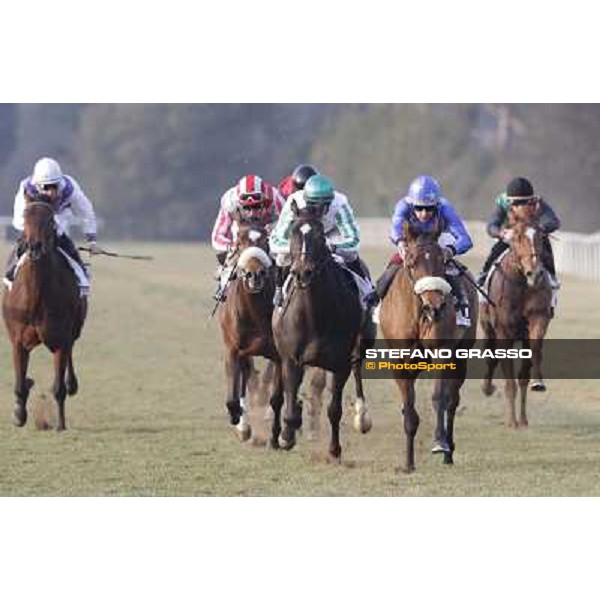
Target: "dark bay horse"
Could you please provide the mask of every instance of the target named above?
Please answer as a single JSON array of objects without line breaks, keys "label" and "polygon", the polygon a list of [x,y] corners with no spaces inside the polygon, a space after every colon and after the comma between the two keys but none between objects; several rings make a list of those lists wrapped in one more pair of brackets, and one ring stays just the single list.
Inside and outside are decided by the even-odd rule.
[{"label": "dark bay horse", "polygon": [[285,402],[284,425],[279,440],[280,447],[289,450],[295,445],[297,430],[302,426],[302,406],[298,399],[298,391],[307,365],[333,372],[332,396],[328,408],[331,433],[329,452],[334,459],[339,460],[341,453],[339,426],[342,414],[342,394],[344,386],[353,369],[360,384],[357,395],[355,427],[366,433],[370,428],[370,419],[366,409],[360,376],[360,352],[358,347],[365,316],[360,302],[358,289],[347,272],[334,259],[327,245],[323,226],[319,219],[299,216],[293,224],[290,236],[291,282],[282,306],[273,312],[273,335],[281,359]]},{"label": "dark bay horse", "polygon": [[14,423],[18,426],[25,425],[27,418],[26,404],[33,381],[27,377],[30,350],[43,343],[54,355],[54,377],[53,392],[58,408],[58,419],[56,429],[60,431],[66,429],[64,404],[67,393],[72,396],[77,392],[78,384],[73,365],[73,347],[82,330],[87,310],[87,298],[81,297],[76,277],[56,245],[56,234],[53,209],[49,204],[42,202],[29,202],[25,209],[23,242],[26,252],[22,259],[11,289],[5,291],[3,299],[3,316],[12,346],[13,360],[16,380],[15,387],[16,404],[14,412]]},{"label": "dark bay horse", "polygon": [[268,253],[268,236],[265,229],[258,225],[241,225],[238,232],[235,269],[235,276],[230,283],[225,301],[220,310],[219,317],[226,354],[227,395],[226,404],[230,417],[230,421],[242,441],[249,440],[251,432],[247,414],[248,410],[246,396],[248,383],[252,370],[252,357],[261,356],[274,362],[274,381],[270,403],[277,418],[273,420],[272,443],[276,447],[280,431],[279,416],[283,402],[281,383],[281,370],[271,328],[275,282],[274,267]]},{"label": "dark bay horse", "polygon": [[487,359],[487,369],[482,385],[483,394],[490,395],[496,390],[492,380],[495,367],[500,361],[505,383],[505,395],[506,405],[505,424],[510,427],[528,427],[526,406],[527,390],[531,377],[531,390],[536,391],[546,390],[541,371],[543,341],[551,319],[552,293],[551,284],[541,259],[544,249],[544,233],[538,226],[535,218],[521,218],[511,213],[508,224],[512,232],[510,247],[490,276],[488,293],[495,306],[487,303],[481,305],[481,322],[487,348],[509,348],[520,341],[523,346],[532,350],[532,358],[522,360],[518,376],[518,384],[520,391],[520,415],[517,421],[515,402],[517,390],[512,359]]},{"label": "dark bay horse", "polygon": [[[407,247],[403,266],[396,274],[382,303],[380,311],[380,326],[384,337],[392,348],[397,344],[406,349],[423,348],[431,349],[452,347],[469,348],[475,343],[477,322],[477,297],[472,287],[464,287],[473,321],[470,327],[457,327],[455,310],[450,287],[444,276],[446,270],[442,248],[438,244],[439,230],[420,235],[407,226],[404,231]],[[432,453],[443,453],[445,464],[453,464],[454,442],[454,418],[460,399],[460,390],[466,377],[467,359],[453,359],[456,369],[449,378],[442,376],[436,379],[432,401],[436,419],[436,424]],[[401,392],[404,428],[406,436],[406,453],[404,471],[410,472],[415,470],[414,443],[420,420],[415,407],[415,383],[420,371],[395,371],[395,380]]]}]

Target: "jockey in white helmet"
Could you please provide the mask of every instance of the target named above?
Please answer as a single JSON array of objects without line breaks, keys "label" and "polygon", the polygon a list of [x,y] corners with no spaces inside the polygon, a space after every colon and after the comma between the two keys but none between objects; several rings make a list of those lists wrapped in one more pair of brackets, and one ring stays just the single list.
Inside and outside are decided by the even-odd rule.
[{"label": "jockey in white helmet", "polygon": [[[20,182],[14,201],[13,226],[17,231],[22,232],[24,228],[24,213],[27,201],[38,201],[47,203],[53,207],[57,233],[57,245],[71,260],[69,261],[78,278],[82,292],[89,290],[89,278],[78,251],[67,233],[69,227],[74,217],[79,217],[91,254],[100,254],[103,250],[97,243],[97,230],[95,213],[92,204],[74,178],[63,173],[58,162],[52,158],[44,157],[36,162],[32,175]],[[18,260],[24,252],[20,238],[8,261],[5,284],[12,285]]]}]

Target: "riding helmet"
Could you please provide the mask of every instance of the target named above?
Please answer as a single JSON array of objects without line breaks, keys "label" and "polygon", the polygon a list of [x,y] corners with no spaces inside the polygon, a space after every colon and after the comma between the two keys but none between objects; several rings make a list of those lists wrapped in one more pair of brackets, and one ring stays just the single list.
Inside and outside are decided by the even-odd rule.
[{"label": "riding helmet", "polygon": [[333,185],[329,179],[323,175],[317,174],[309,178],[304,187],[304,197],[307,203],[318,204],[326,204],[333,200],[335,193]]},{"label": "riding helmet", "polygon": [[438,182],[432,177],[428,175],[421,175],[411,182],[406,200],[413,206],[437,206],[441,196],[441,188]]},{"label": "riding helmet", "polygon": [[523,200],[533,199],[534,195],[534,190],[532,185],[529,180],[523,177],[516,177],[510,181],[506,189],[506,196],[510,201],[518,199]]},{"label": "riding helmet", "polygon": [[294,170],[292,174],[292,179],[295,190],[300,190],[304,189],[305,185],[309,178],[313,176],[318,174],[317,170],[313,166],[309,164],[302,164],[297,166]]}]

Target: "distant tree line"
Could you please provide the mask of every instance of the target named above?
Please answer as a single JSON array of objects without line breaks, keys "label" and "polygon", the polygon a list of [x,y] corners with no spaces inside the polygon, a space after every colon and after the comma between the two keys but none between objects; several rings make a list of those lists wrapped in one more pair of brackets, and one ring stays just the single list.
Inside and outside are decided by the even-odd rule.
[{"label": "distant tree line", "polygon": [[0,213],[10,214],[17,182],[29,173],[35,160],[42,155],[53,156],[83,184],[105,222],[106,237],[186,240],[207,240],[221,194],[243,174],[256,172],[275,183],[296,164],[310,159],[342,189],[348,193],[359,215],[387,216],[415,174],[430,173],[439,179],[448,198],[469,218],[487,218],[493,198],[513,175],[529,176],[538,190],[556,206],[566,228],[584,231],[600,230],[600,148],[600,109],[595,105],[514,105],[492,104],[450,105],[269,105],[265,104],[139,105],[131,104],[49,105],[0,105]]}]

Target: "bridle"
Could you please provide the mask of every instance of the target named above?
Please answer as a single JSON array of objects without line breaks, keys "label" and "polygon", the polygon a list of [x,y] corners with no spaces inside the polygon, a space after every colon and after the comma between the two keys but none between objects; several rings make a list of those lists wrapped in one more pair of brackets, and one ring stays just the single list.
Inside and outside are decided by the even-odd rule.
[{"label": "bridle", "polygon": [[[49,203],[41,201],[32,201],[27,203],[25,210],[25,214],[32,208],[39,207],[43,207],[49,211],[52,215],[49,221],[51,228],[49,235],[51,244],[50,247],[54,247],[56,238],[56,226],[53,218],[54,212],[52,207]],[[25,239],[22,243],[23,247],[28,254],[31,261],[36,263],[45,254],[44,250],[45,250],[43,241],[39,240],[35,242],[30,242]],[[44,233],[48,233],[45,230]]]},{"label": "bridle", "polygon": [[[445,278],[438,276],[424,276],[417,279],[413,271],[414,265],[410,262],[405,260],[405,272],[410,283],[413,294],[418,298],[419,304],[418,312],[419,318],[425,317],[433,321],[439,316],[447,305],[446,298],[451,290],[449,285]],[[424,302],[422,295],[427,291],[437,291],[445,297],[439,307],[434,308]],[[413,248],[419,249],[423,252],[429,247],[438,249],[437,241],[427,241],[429,242],[415,244]]]},{"label": "bridle", "polygon": [[[306,236],[312,227],[308,221],[301,225],[299,229],[304,237],[303,241],[302,248],[299,254],[300,258],[308,261],[315,268],[309,269],[309,275],[302,277],[300,273],[306,273],[306,270],[300,272],[294,268],[295,258],[292,264],[290,270],[298,288],[305,290],[309,288],[315,279],[319,277],[333,260],[333,255],[329,252],[320,260],[316,261],[313,257],[313,252],[307,249],[306,244]],[[308,228],[303,230],[304,226]]]}]

